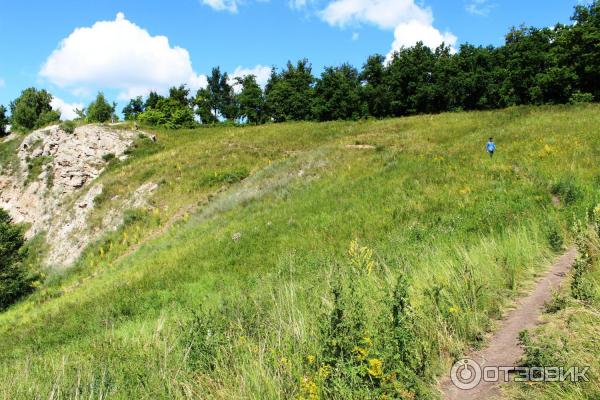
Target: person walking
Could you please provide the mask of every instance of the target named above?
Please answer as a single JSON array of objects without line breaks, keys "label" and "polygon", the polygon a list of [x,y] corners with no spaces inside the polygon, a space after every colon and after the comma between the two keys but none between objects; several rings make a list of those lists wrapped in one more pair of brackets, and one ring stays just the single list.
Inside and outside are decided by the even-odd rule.
[{"label": "person walking", "polygon": [[486,145],[486,149],[490,156],[490,158],[493,158],[494,153],[496,149],[496,146],[494,142],[492,137],[490,137],[489,140]]}]

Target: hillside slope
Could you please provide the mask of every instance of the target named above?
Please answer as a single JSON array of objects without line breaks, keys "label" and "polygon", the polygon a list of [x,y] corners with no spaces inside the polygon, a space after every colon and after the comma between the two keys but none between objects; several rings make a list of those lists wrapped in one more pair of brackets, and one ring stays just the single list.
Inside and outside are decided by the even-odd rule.
[{"label": "hillside slope", "polygon": [[28,224],[27,237],[42,236],[47,239],[48,251],[44,258],[45,264],[55,269],[66,268],[75,261],[87,245],[101,237],[108,230],[113,229],[122,222],[122,213],[118,210],[128,206],[144,204],[144,193],[134,192],[127,198],[113,204],[113,211],[105,214],[104,220],[93,229],[89,229],[88,217],[94,207],[95,199],[103,193],[103,186],[94,182],[102,173],[112,159],[125,160],[132,147],[147,135],[131,130],[116,130],[100,125],[89,125],[78,127],[71,133],[63,130],[56,124],[32,132],[24,136],[16,135],[0,143],[4,152],[0,166],[0,206],[8,212],[16,223]]},{"label": "hillside slope", "polygon": [[[379,121],[286,124],[239,128],[223,127],[185,131],[157,131],[158,143],[138,143],[126,161],[113,160],[97,182],[105,187],[89,217],[90,224],[100,223],[116,203],[146,183],[157,184],[145,206],[127,210],[123,226],[89,247],[67,274],[51,276],[31,297],[0,315],[0,396],[4,398],[311,398],[435,398],[434,381],[466,347],[480,345],[494,326],[493,322],[569,239],[569,226],[599,202],[600,106],[594,105],[532,108],[516,108],[492,112],[446,114]],[[483,151],[488,136],[495,137],[499,150],[492,160]]]}]

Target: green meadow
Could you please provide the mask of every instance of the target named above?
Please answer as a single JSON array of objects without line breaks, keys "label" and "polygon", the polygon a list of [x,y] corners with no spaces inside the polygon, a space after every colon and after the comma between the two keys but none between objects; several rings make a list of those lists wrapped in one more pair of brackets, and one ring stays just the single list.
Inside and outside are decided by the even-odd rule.
[{"label": "green meadow", "polygon": [[[158,184],[145,207],[126,211],[124,225],[88,248],[71,270],[60,272],[47,271],[36,292],[0,315],[0,399],[436,399],[435,383],[466,350],[484,346],[499,317],[577,237],[573,228],[585,223],[600,200],[600,104],[568,106],[518,107],[492,112],[451,113],[393,119],[346,122],[269,124],[256,127],[220,126],[190,130],[152,130],[159,137],[156,143],[140,138],[125,161],[113,159],[99,180],[106,188],[96,203],[91,225],[100,220],[116,201],[148,183]],[[594,257],[580,277],[587,296],[577,299],[566,288],[542,328],[530,334],[528,358],[558,353],[559,361],[573,361],[580,352],[600,371],[598,346],[599,278]],[[506,393],[512,398],[596,398],[600,391],[597,378],[580,384],[513,387]],[[492,160],[485,152],[487,137],[494,137],[499,149]],[[9,160],[7,145],[0,143],[0,160]],[[590,252],[597,249],[591,232]]]}]

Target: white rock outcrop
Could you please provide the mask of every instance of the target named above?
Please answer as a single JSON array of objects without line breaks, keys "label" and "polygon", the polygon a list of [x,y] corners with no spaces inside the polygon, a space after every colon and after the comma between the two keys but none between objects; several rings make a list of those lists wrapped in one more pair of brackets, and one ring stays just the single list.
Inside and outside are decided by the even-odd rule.
[{"label": "white rock outcrop", "polygon": [[25,137],[19,147],[16,156],[16,161],[9,166],[1,166],[0,181],[0,206],[9,212],[15,222],[31,224],[25,236],[30,237],[42,232],[46,233],[49,251],[46,263],[50,265],[65,266],[75,261],[88,243],[98,237],[98,232],[87,232],[87,219],[94,206],[94,200],[103,190],[102,184],[91,184],[103,171],[110,157],[126,158],[125,152],[141,132],[108,128],[100,125],[89,125],[77,127],[72,134],[65,132],[57,125],[35,131]]}]

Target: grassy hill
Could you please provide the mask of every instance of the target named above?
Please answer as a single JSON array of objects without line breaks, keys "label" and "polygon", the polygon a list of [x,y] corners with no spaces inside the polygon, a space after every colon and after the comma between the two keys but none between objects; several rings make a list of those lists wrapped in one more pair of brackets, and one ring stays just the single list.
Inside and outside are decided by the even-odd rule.
[{"label": "grassy hill", "polygon": [[[67,275],[50,275],[34,295],[0,315],[0,398],[114,398],[253,398],[435,398],[434,382],[465,349],[483,345],[496,319],[570,241],[570,226],[600,202],[600,136],[600,106],[592,105],[510,109],[492,112],[458,113],[377,121],[281,124],[245,128],[225,127],[157,132],[158,143],[141,138],[127,161],[114,160],[100,179],[106,190],[96,201],[95,216],[99,221],[115,199],[149,182],[158,184],[148,208],[128,211],[124,226],[89,248]],[[560,393],[600,393],[593,383],[558,389]],[[484,153],[487,137],[494,136],[499,149],[492,160]],[[541,388],[536,398],[553,397]]]}]

